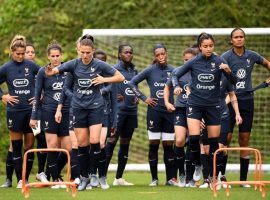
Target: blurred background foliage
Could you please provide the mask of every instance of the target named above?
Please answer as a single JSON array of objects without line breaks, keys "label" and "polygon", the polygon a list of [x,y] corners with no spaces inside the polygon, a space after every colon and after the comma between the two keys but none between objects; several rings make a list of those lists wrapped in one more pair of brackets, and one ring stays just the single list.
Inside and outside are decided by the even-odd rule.
[{"label": "blurred background foliage", "polygon": [[[26,36],[28,41],[32,43],[36,46],[37,56],[36,62],[42,66],[47,63],[46,52],[46,48],[49,42],[56,39],[63,47],[64,51],[64,59],[67,60],[76,57],[75,42],[82,33],[83,28],[91,28],[95,29],[102,28],[217,28],[240,27],[265,27],[269,26],[270,18],[269,12],[270,8],[268,1],[260,0],[256,1],[252,0],[228,0],[224,1],[220,0],[170,0],[166,1],[154,0],[86,0],[79,0],[75,1],[65,0],[0,0],[0,61],[1,65],[9,60],[9,44],[12,38],[17,34],[21,34]],[[264,128],[266,131],[265,135],[269,134],[269,112],[266,112],[269,107],[269,92],[259,92],[263,99],[263,107],[260,107],[256,104],[259,115],[254,122],[264,121],[255,125],[256,130],[259,132]],[[9,138],[7,133],[4,106],[0,103],[0,139],[0,171],[4,170],[3,163],[8,145]],[[138,141],[145,141],[139,145],[144,145],[147,150],[147,140],[145,124],[145,117],[143,114],[140,118],[140,126],[136,133],[138,133],[136,137]],[[175,56],[170,56],[173,65],[181,65],[180,57],[181,51],[188,45],[177,48],[174,43],[175,38],[160,38],[168,43],[174,44],[175,52]],[[109,63],[116,63],[117,47],[118,43],[111,47],[102,46],[100,41],[100,46],[109,52]],[[256,50],[265,52],[263,55],[270,58],[269,51],[269,45],[264,42],[269,42],[269,37],[261,43],[256,43]],[[266,153],[270,149],[265,137],[259,135],[253,139],[264,143]],[[219,54],[229,48],[226,42],[227,38],[223,38],[218,44],[223,43],[223,48],[219,49]],[[141,158],[141,154],[136,154],[134,162],[147,162],[147,157]],[[255,81],[259,83],[265,77],[261,76],[267,71],[263,70],[259,73]],[[146,108],[141,102],[140,107],[141,112],[145,113]],[[148,53],[146,63],[150,63],[152,54]],[[131,154],[139,149],[134,143]],[[147,49],[151,49],[153,42],[146,43]],[[136,63],[140,63],[139,55],[135,60]],[[146,65],[140,64],[139,71]],[[264,44],[262,49],[258,44]]]}]

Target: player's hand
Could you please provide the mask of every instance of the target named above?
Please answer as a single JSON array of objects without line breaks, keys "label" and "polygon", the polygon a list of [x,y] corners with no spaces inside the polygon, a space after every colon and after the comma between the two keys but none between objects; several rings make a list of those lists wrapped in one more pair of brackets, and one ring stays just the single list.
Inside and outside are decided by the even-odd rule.
[{"label": "player's hand", "polygon": [[223,70],[227,73],[230,74],[231,72],[231,70],[227,64],[221,63],[222,64],[218,67]]},{"label": "player's hand", "polygon": [[116,132],[116,127],[111,127],[110,132],[110,136],[114,136]]},{"label": "player's hand", "polygon": [[2,96],[2,101],[4,104],[8,104],[7,103],[13,106],[15,104],[19,103],[19,101],[18,96],[12,96],[9,94],[7,94],[5,95]]},{"label": "player's hand", "polygon": [[31,119],[29,125],[31,128],[36,128],[37,126],[37,120],[35,120]]},{"label": "player's hand", "polygon": [[178,95],[176,96],[180,95],[181,91],[182,93],[182,88],[181,88],[178,86],[174,88],[174,95]]},{"label": "player's hand", "polygon": [[98,74],[96,75],[98,76],[92,79],[92,84],[96,85],[94,86],[99,85],[105,83],[105,78],[101,76]]},{"label": "player's hand", "polygon": [[35,98],[33,96],[32,98],[28,99],[29,104],[32,105],[34,104]]},{"label": "player's hand", "polygon": [[62,112],[58,110],[57,110],[55,114],[55,121],[58,123],[60,123],[62,118]]},{"label": "player's hand", "polygon": [[206,127],[204,119],[203,118],[200,124],[201,129],[205,129]]},{"label": "player's hand", "polygon": [[144,102],[150,106],[153,107],[155,107],[157,104],[158,99],[154,98],[152,98],[148,97]]},{"label": "player's hand", "polygon": [[46,76],[51,76],[57,73],[55,73],[55,68],[54,68],[50,65],[49,65],[45,67],[45,72]]},{"label": "player's hand", "polygon": [[235,117],[236,123],[238,125],[242,124],[243,121],[241,116],[239,115],[241,114],[237,114]]},{"label": "player's hand", "polygon": [[134,99],[133,103],[137,105],[139,104],[139,98],[138,97],[134,97]]},{"label": "player's hand", "polygon": [[167,107],[168,112],[172,112],[175,111],[175,108],[173,104],[169,103],[167,103],[166,105],[165,103],[166,109]]},{"label": "player's hand", "polygon": [[124,96],[120,94],[117,94],[117,101],[119,102],[124,101]]}]

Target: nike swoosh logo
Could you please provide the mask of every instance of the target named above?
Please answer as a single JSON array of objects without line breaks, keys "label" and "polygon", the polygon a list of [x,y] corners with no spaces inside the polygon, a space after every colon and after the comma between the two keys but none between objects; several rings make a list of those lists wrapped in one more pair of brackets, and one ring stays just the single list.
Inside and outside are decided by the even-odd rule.
[{"label": "nike swoosh logo", "polygon": [[52,165],[49,165],[49,168],[56,166],[56,164]]},{"label": "nike swoosh logo", "polygon": [[13,160],[17,160],[21,158],[22,157],[13,157]]}]

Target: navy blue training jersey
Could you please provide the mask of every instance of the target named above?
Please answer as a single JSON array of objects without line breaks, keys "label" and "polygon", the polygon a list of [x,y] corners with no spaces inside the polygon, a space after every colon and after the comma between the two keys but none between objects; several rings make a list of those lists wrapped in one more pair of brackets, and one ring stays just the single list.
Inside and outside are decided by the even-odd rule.
[{"label": "navy blue training jersey", "polygon": [[238,56],[238,55],[234,53],[233,49],[231,49],[221,55],[222,58],[225,59],[228,64],[232,70],[232,71],[237,77],[237,82],[235,86],[237,98],[240,99],[249,99],[253,98],[253,92],[249,92],[252,90],[252,83],[251,76],[255,63],[262,65],[263,65],[263,62],[264,58],[256,52],[248,50],[245,50],[243,55],[242,56]]},{"label": "navy blue training jersey", "polygon": [[[175,101],[175,107],[186,107],[188,98],[187,89],[189,87],[191,80],[191,76],[190,72],[185,73],[183,76],[179,78],[179,85],[182,89],[181,93],[177,97]],[[172,87],[172,79],[171,79],[167,81],[166,85],[170,87]]]},{"label": "navy blue training jersey", "polygon": [[[158,105],[152,108],[159,111],[168,112],[165,106],[164,101],[164,89],[166,82],[170,79],[171,75],[172,72],[174,68],[170,65],[166,65],[152,64],[144,70],[134,77],[132,79],[129,83],[130,86],[135,93],[141,100],[145,101],[148,98],[138,89],[137,84],[143,81],[144,80],[146,80],[150,89],[150,97],[158,99],[157,104]],[[169,101],[171,102],[175,101],[173,99],[173,93],[170,93],[170,96]]]},{"label": "navy blue training jersey", "polygon": [[7,110],[10,111],[16,111],[31,110],[33,106],[29,104],[29,99],[34,97],[35,91],[35,77],[40,67],[32,61],[26,60],[20,63],[13,60],[12,61],[5,63],[0,69],[0,84],[7,82],[8,92],[11,96],[18,96],[19,103],[13,105],[7,104]]},{"label": "navy blue training jersey", "polygon": [[71,103],[73,96],[73,88],[72,90],[73,84],[73,77],[71,73],[67,73],[63,88],[61,94],[60,99],[58,103],[58,104],[62,104],[63,106],[66,105],[66,101],[68,101],[69,105],[69,114],[70,116],[73,115],[73,110],[71,104]]},{"label": "navy blue training jersey", "polygon": [[133,92],[128,84],[131,79],[136,75],[138,74],[138,72],[133,64],[127,65],[122,61],[120,61],[114,66],[125,78],[124,82],[116,84],[118,92],[118,94],[122,95],[124,98],[124,100],[122,101],[118,101],[118,113],[121,114],[137,115],[137,105],[136,100],[137,98],[134,92]]},{"label": "navy blue training jersey", "polygon": [[[35,96],[35,102],[33,106],[32,113],[32,119],[37,119],[37,114],[38,110],[42,108],[42,110],[55,112],[59,103],[61,94],[66,76],[66,73],[60,73],[56,75],[50,76],[46,76],[45,71],[45,67],[39,70],[36,81]],[[65,102],[62,109],[64,111],[68,111],[70,103],[69,101],[65,101]],[[43,93],[43,99],[41,102],[40,98]]]},{"label": "navy blue training jersey", "polygon": [[220,85],[221,75],[223,74],[232,82],[236,81],[232,74],[229,75],[226,73],[219,67],[221,63],[225,63],[227,62],[218,56],[213,54],[207,58],[201,54],[199,54],[194,58],[185,63],[182,67],[177,68],[173,73],[172,79],[173,87],[177,86],[179,85],[178,80],[182,76],[189,71],[191,72],[191,82],[190,86],[191,92],[188,98],[188,105],[203,106],[218,106],[220,102]]},{"label": "navy blue training jersey", "polygon": [[92,83],[92,79],[98,76],[98,74],[102,76],[107,75],[111,76],[115,74],[116,70],[108,64],[100,60],[93,58],[91,62],[87,65],[83,64],[82,59],[75,59],[65,63],[58,67],[59,72],[70,72],[73,77],[73,90],[72,107],[82,109],[91,109],[98,108],[104,105],[103,98],[100,91],[100,85],[94,86]]},{"label": "navy blue training jersey", "polygon": [[234,90],[234,88],[232,84],[227,80],[225,76],[222,75],[220,83],[220,89],[221,99],[220,106],[221,114],[221,118],[226,118],[230,116],[229,113],[229,109],[225,101],[226,97],[229,92],[233,92]]}]

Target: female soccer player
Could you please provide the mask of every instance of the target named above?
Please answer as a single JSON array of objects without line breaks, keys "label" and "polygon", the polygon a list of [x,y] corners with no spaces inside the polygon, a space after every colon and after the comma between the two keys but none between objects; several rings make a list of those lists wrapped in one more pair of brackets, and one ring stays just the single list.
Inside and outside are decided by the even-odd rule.
[{"label": "female soccer player", "polygon": [[[16,35],[13,39],[10,46],[10,54],[12,60],[5,64],[0,68],[0,84],[6,82],[8,87],[8,94],[4,95],[1,90],[0,94],[0,98],[7,103],[7,122],[11,141],[13,149],[13,160],[16,174],[18,182],[17,188],[21,188],[22,170],[22,154],[21,152],[23,141],[22,137],[24,136],[24,150],[27,151],[33,147],[34,140],[34,136],[30,127],[29,124],[34,96],[35,77],[40,67],[33,62],[25,59],[26,43],[24,36]],[[28,154],[27,167],[26,179],[27,181],[33,164],[34,153]]]},{"label": "female soccer player", "polygon": [[[106,189],[110,188],[106,181],[106,159],[105,144],[108,133],[109,134],[115,130],[116,129],[117,115],[117,102],[116,85],[114,84],[104,84],[101,89],[101,91],[104,101],[104,118],[103,118],[101,134],[100,139],[100,147],[101,151],[100,156],[100,161],[97,166],[90,165],[90,172],[91,176],[90,178],[90,182],[87,186],[86,189],[88,189],[92,187],[97,187],[100,183],[100,185],[102,189]],[[107,54],[102,50],[99,49],[94,51],[93,57],[103,61],[106,62],[107,58]],[[96,173],[98,168],[99,176],[99,180],[97,177]]]},{"label": "female soccer player", "polygon": [[[166,169],[166,185],[172,185],[174,162],[173,144],[174,140],[174,131],[173,120],[174,114],[167,111],[164,103],[163,94],[163,89],[167,81],[170,77],[173,69],[173,67],[167,63],[167,49],[163,44],[159,44],[154,47],[153,51],[154,55],[154,63],[148,67],[130,80],[129,84],[136,95],[148,105],[147,116],[147,125],[149,141],[149,163],[152,177],[152,181],[149,186],[158,186],[157,164],[158,166],[158,151],[160,140],[162,138],[162,142],[164,151],[164,161]],[[146,80],[150,89],[151,96],[147,97],[138,89],[137,84],[144,80]],[[170,98],[170,102],[173,102],[173,95],[171,92]]]},{"label": "female soccer player", "polygon": [[116,133],[109,136],[107,142],[106,146],[107,162],[107,170],[113,154],[113,151],[115,147],[119,137],[120,137],[120,148],[118,154],[118,165],[115,178],[113,184],[115,186],[120,185],[129,186],[134,184],[131,183],[122,178],[125,167],[128,159],[129,145],[133,134],[135,129],[138,125],[137,114],[137,106],[138,100],[133,91],[132,91],[127,83],[137,74],[137,71],[134,64],[132,63],[133,57],[133,47],[128,44],[121,44],[118,48],[118,58],[119,62],[114,66],[118,71],[122,73],[126,80],[122,83],[116,84],[117,88],[117,93],[118,104],[117,102],[118,110],[118,117]]},{"label": "female soccer player", "polygon": [[[240,28],[235,28],[231,33],[231,39],[232,49],[231,49],[224,53],[221,57],[225,59],[231,68],[233,73],[237,76],[237,83],[235,84],[240,113],[243,119],[243,123],[239,127],[239,131],[238,140],[240,147],[249,147],[249,140],[252,127],[254,110],[254,99],[252,90],[252,86],[251,75],[255,64],[259,64],[265,67],[270,71],[270,62],[266,59],[257,53],[253,51],[249,50],[245,48],[245,32]],[[247,178],[248,169],[249,165],[249,151],[240,151],[240,180],[244,182]],[[230,110],[231,122],[231,132],[228,138],[228,144],[230,143],[232,136],[233,128],[235,124],[235,114],[231,106],[229,106]],[[247,184],[244,184],[243,187],[251,187]]]},{"label": "female soccer player", "polygon": [[[185,152],[184,148],[186,143],[187,129],[188,131],[187,122],[186,109],[188,96],[190,92],[189,85],[191,81],[191,76],[189,72],[179,79],[179,84],[181,88],[181,93],[177,97],[175,104],[175,107],[170,101],[169,103],[170,92],[172,85],[171,79],[167,82],[164,88],[164,102],[166,107],[169,112],[175,112],[174,122],[175,136],[175,166],[178,172],[179,169],[179,182],[178,187],[186,187],[186,178],[191,186],[192,182],[192,176],[193,170],[189,170],[192,168],[192,164],[188,169],[186,166],[186,170],[187,174],[185,172]],[[197,50],[193,48],[188,48],[183,51],[183,59],[185,63],[192,58],[197,55]],[[195,181],[194,184],[195,187]],[[177,176],[177,171],[176,174]]]},{"label": "female soccer player", "polygon": [[[107,83],[120,82],[124,80],[124,78],[120,72],[116,70],[106,63],[97,59],[93,58],[94,48],[92,40],[82,37],[79,48],[81,57],[80,59],[74,59],[61,65],[61,66],[54,68],[47,68],[46,74],[50,76],[66,71],[71,73],[73,77],[73,93],[72,104],[74,119],[73,123],[76,136],[78,141],[79,159],[81,170],[81,182],[77,190],[84,190],[89,182],[88,176],[89,156],[88,149],[89,151],[89,139],[90,137],[91,148],[90,153],[92,156],[91,161],[95,167],[100,159],[100,135],[102,126],[103,114],[103,98],[100,92],[100,84]],[[110,77],[103,77],[103,74],[110,75]]]},{"label": "female soccer player", "polygon": [[[64,113],[62,117],[61,123],[55,123],[55,114],[63,87],[66,76],[64,73],[50,77],[46,77],[45,70],[49,66],[53,68],[61,64],[62,56],[62,49],[60,45],[55,41],[48,45],[47,50],[47,55],[50,63],[39,71],[37,76],[35,94],[35,102],[33,106],[32,114],[30,124],[33,129],[37,126],[38,113],[41,109],[41,127],[45,134],[48,148],[63,148],[69,151],[71,150],[71,143],[69,135],[69,119],[68,117],[69,103],[68,101],[64,104],[62,109]],[[58,157],[58,152],[48,152],[48,172],[52,177],[53,181],[56,182],[61,181],[58,171],[57,159]],[[59,188],[63,185],[56,185],[51,188]],[[41,103],[41,96],[43,92],[44,97]],[[58,145],[60,140],[61,146]]]},{"label": "female soccer player", "polygon": [[[42,182],[47,182],[47,180],[45,172],[45,165],[47,157],[47,153],[43,152],[37,152],[38,162],[38,172],[36,175],[36,179]],[[36,56],[35,50],[35,46],[34,45],[30,43],[26,43],[26,46],[25,59],[29,60],[34,61]],[[47,148],[46,140],[44,131],[41,131],[40,133],[35,136],[35,137],[37,141],[37,148]],[[39,116],[41,117],[41,113],[40,112]]]},{"label": "female soccer player", "polygon": [[[6,172],[7,176],[6,181],[1,187],[11,187],[13,171],[14,171],[14,165],[12,155],[12,146],[10,141],[10,145],[9,150],[7,155],[6,164]],[[44,169],[46,161],[47,154],[42,152],[38,152],[37,154],[38,160],[38,172],[36,176],[36,179],[42,181],[40,182],[45,182],[47,181],[46,176],[44,172]],[[35,48],[33,44],[27,43],[26,44],[25,59],[27,60],[34,61],[35,57]],[[36,135],[37,143],[37,148],[47,148],[44,132],[42,131],[40,134]]]},{"label": "female soccer player", "polygon": [[[228,65],[219,57],[214,54],[214,39],[211,34],[203,33],[198,36],[198,46],[201,52],[198,56],[175,70],[172,77],[172,81],[176,94],[180,89],[178,79],[190,70],[192,80],[190,85],[191,91],[188,100],[187,120],[189,133],[189,146],[191,150],[191,157],[192,163],[196,158],[196,152],[200,151],[198,143],[200,138],[200,124],[202,119],[204,118],[208,134],[210,149],[210,156],[218,149],[218,143],[220,131],[220,116],[221,118],[219,102],[220,104],[220,85],[221,75],[223,74],[233,83],[235,80]],[[222,161],[219,158],[217,164]]]}]

